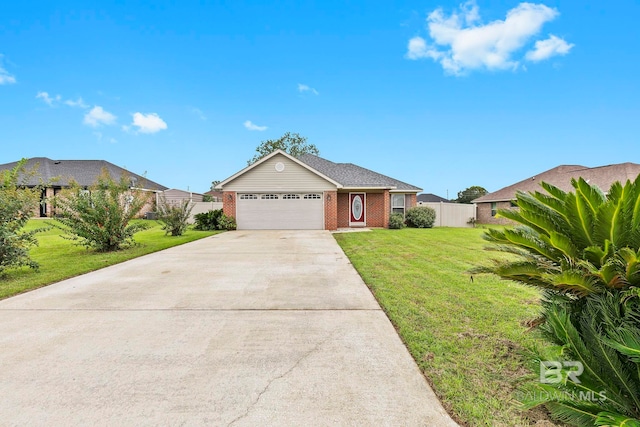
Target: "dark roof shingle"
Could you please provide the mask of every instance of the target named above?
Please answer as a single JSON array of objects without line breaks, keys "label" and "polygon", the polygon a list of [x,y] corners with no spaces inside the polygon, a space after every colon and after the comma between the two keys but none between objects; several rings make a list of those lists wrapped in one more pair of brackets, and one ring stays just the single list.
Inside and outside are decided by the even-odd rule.
[{"label": "dark roof shingle", "polygon": [[351,163],[335,163],[317,156],[310,154],[303,154],[297,159],[329,178],[339,183],[345,187],[360,187],[364,188],[371,187],[394,187],[395,190],[415,192],[422,191],[422,189],[412,185],[387,176],[356,165]]},{"label": "dark roof shingle", "polygon": [[[73,179],[81,186],[90,186],[94,183],[104,167],[112,177],[118,179],[124,174],[128,175],[132,181],[132,185],[141,188],[152,190],[165,190],[168,188],[139,175],[138,175],[111,163],[103,160],[54,160],[44,157],[35,157],[27,160],[26,166],[28,171],[38,165],[37,175],[28,179],[26,185],[39,185],[41,178],[43,182],[62,187],[68,186]],[[14,168],[18,162],[13,162],[0,165],[0,170],[5,170]]]},{"label": "dark roof shingle", "polygon": [[581,177],[586,180],[591,184],[597,185],[603,192],[607,192],[612,184],[617,181],[624,183],[628,180],[635,180],[640,173],[640,164],[627,162],[627,163],[609,165],[591,168],[579,165],[562,165],[549,170],[542,173],[473,200],[473,203],[482,203],[514,200],[515,196],[518,191],[527,192],[544,191],[540,186],[540,182],[544,181],[553,185],[564,191],[572,191],[571,179]]}]

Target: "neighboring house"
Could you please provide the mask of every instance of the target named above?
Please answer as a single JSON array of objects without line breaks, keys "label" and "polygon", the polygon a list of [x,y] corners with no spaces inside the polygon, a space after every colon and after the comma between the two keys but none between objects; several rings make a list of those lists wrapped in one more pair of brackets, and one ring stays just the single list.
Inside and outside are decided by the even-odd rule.
[{"label": "neighboring house", "polygon": [[547,182],[565,191],[572,191],[571,179],[581,177],[591,184],[595,184],[604,192],[608,191],[612,183],[619,181],[623,183],[629,180],[635,180],[640,173],[640,164],[630,163],[624,163],[591,168],[578,165],[562,165],[549,170],[494,192],[473,200],[477,207],[477,222],[492,224],[505,224],[510,222],[503,218],[495,218],[498,209],[507,209],[515,207],[514,203],[517,191],[532,192],[536,191],[545,192],[540,186],[540,182]]},{"label": "neighboring house", "polygon": [[222,199],[223,193],[220,191],[211,190],[204,193],[205,196],[209,196],[210,197],[210,201],[215,202],[222,202]]},{"label": "neighboring house", "polygon": [[223,208],[225,214],[236,218],[238,229],[321,229],[332,230],[349,227],[388,227],[389,216],[393,212],[404,213],[406,209],[416,205],[416,194],[422,190],[417,187],[350,163],[335,163],[313,155],[306,154],[296,158],[281,150],[277,150],[218,184],[215,188],[223,191]]},{"label": "neighboring house", "polygon": [[437,203],[441,202],[443,203],[447,203],[451,202],[449,200],[431,193],[423,193],[417,195],[417,204],[419,205],[423,203]]},{"label": "neighboring house", "polygon": [[191,202],[203,202],[204,196],[203,194],[197,193],[176,189],[167,189],[160,193],[159,197],[163,198],[169,204],[181,204],[184,200],[188,200]]},{"label": "neighboring house", "polygon": [[[167,188],[144,177],[131,172],[104,160],[54,160],[44,157],[35,157],[27,160],[26,167],[29,171],[37,166],[37,174],[26,182],[26,186],[37,186],[44,183],[45,187],[42,192],[42,197],[38,214],[41,217],[53,216],[53,211],[51,201],[54,196],[59,193],[62,188],[69,187],[71,182],[75,181],[81,186],[86,188],[95,183],[102,170],[106,169],[113,179],[118,179],[123,175],[128,176],[131,182],[131,187],[157,193],[167,189]],[[0,164],[0,171],[14,168],[18,162]],[[142,209],[141,213],[153,210],[154,196],[150,203]]]}]

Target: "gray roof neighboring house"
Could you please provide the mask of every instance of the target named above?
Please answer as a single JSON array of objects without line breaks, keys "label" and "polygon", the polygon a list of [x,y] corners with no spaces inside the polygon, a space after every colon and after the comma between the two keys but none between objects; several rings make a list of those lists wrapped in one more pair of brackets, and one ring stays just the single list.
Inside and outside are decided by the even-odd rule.
[{"label": "gray roof neighboring house", "polygon": [[[44,157],[35,157],[27,160],[26,167],[29,171],[37,165],[37,174],[27,180],[26,185],[38,185],[42,182],[47,183],[51,186],[65,187],[70,185],[71,181],[75,181],[81,186],[85,187],[94,184],[103,168],[107,170],[112,178],[118,179],[124,174],[130,177],[132,182],[132,186],[135,187],[159,191],[166,190],[166,187],[148,179],[104,160],[54,160]],[[18,162],[14,162],[0,165],[0,171],[14,168]]]},{"label": "gray roof neighboring house", "polygon": [[450,202],[449,200],[431,193],[421,193],[423,194],[418,194],[416,200],[418,202],[428,203],[432,203],[436,202],[437,203],[441,202],[445,203]]},{"label": "gray roof neighboring house", "polygon": [[603,192],[607,192],[614,182],[619,181],[624,184],[628,180],[634,181],[640,174],[640,164],[628,163],[615,164],[591,168],[579,165],[562,165],[528,178],[512,185],[503,188],[495,192],[490,193],[471,201],[475,203],[498,202],[515,200],[515,196],[518,191],[527,192],[544,191],[540,185],[542,181],[549,183],[567,192],[574,190],[570,183],[572,178],[577,178],[581,177],[590,183],[598,186]]},{"label": "gray roof neighboring house", "polygon": [[339,183],[344,187],[349,188],[373,188],[377,187],[390,188],[394,191],[419,192],[421,188],[409,184],[351,163],[335,163],[317,156],[310,154],[304,154],[298,157],[298,159],[313,169]]}]

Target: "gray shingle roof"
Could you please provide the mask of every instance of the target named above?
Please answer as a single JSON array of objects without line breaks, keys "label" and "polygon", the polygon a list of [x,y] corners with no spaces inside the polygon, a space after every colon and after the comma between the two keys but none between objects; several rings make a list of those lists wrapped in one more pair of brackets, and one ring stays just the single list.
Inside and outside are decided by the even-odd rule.
[{"label": "gray shingle roof", "polygon": [[449,202],[449,200],[431,193],[425,193],[421,194],[417,194],[417,202],[423,202],[427,203],[432,202],[430,203],[437,202]]},{"label": "gray shingle roof", "polygon": [[597,185],[602,191],[607,192],[612,184],[617,181],[624,183],[628,180],[635,180],[640,173],[640,164],[627,162],[619,164],[609,165],[591,168],[579,165],[562,165],[521,181],[512,185],[503,188],[495,192],[487,194],[474,200],[473,203],[482,203],[514,200],[517,191],[528,192],[539,191],[544,192],[539,184],[543,181],[551,184],[565,191],[572,191],[573,188],[570,183],[571,178],[577,178],[581,177],[586,180],[591,184]]},{"label": "gray shingle roof", "polygon": [[[40,178],[46,183],[50,182],[55,186],[65,187],[69,185],[73,179],[81,186],[89,186],[95,183],[98,176],[105,167],[112,177],[118,179],[124,174],[128,175],[132,180],[134,186],[151,190],[165,190],[168,188],[139,175],[138,175],[104,160],[54,160],[44,157],[37,157],[28,159],[26,166],[28,170],[38,165],[38,174],[27,181],[26,185],[37,185],[41,183]],[[18,162],[13,162],[0,165],[0,170],[5,170],[14,168]]]},{"label": "gray shingle roof", "polygon": [[335,163],[317,156],[309,154],[303,154],[297,159],[329,178],[339,183],[345,187],[359,187],[363,188],[372,187],[395,187],[395,190],[414,192],[422,191],[422,189],[412,185],[378,173],[351,163]]}]

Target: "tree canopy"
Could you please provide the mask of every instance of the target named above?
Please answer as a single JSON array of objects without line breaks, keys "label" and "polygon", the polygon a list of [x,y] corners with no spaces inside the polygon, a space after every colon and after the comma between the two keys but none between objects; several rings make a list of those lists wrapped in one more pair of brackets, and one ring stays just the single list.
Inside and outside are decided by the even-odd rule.
[{"label": "tree canopy", "polygon": [[454,201],[457,203],[471,203],[475,199],[480,197],[488,193],[486,189],[480,186],[472,186],[462,191],[458,192],[458,197]]},{"label": "tree canopy", "polygon": [[307,138],[302,136],[297,133],[286,132],[280,139],[262,141],[256,149],[257,154],[251,159],[247,163],[251,165],[272,152],[278,149],[282,150],[295,157],[297,157],[303,154],[308,154],[319,155],[319,150],[315,145],[307,142]]}]

